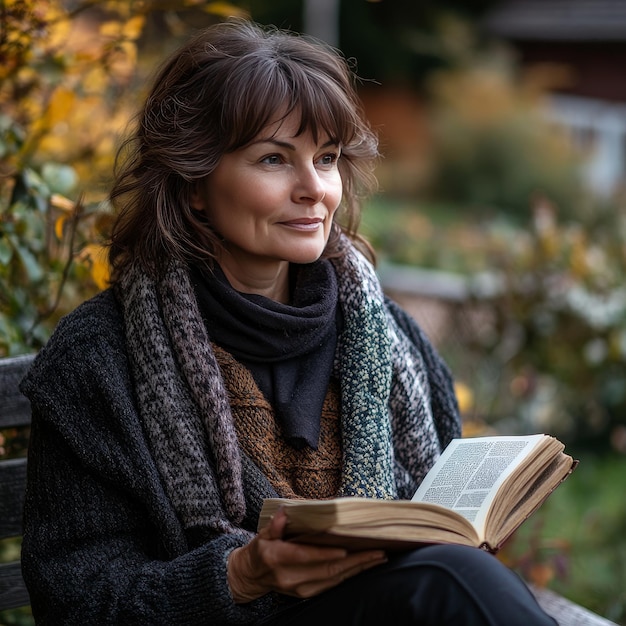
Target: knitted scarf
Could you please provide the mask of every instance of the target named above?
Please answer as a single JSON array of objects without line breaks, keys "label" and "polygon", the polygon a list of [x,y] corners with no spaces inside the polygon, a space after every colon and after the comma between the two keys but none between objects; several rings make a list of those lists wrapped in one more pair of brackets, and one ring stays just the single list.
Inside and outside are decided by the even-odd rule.
[{"label": "knitted scarf", "polygon": [[[208,526],[220,532],[231,532],[245,515],[241,456],[225,385],[211,347],[210,338],[197,303],[187,269],[173,262],[161,280],[154,282],[137,264],[129,270],[116,288],[123,307],[127,341],[139,411],[158,468],[168,494],[185,527]],[[335,366],[341,381],[341,422],[344,457],[341,494],[380,498],[410,497],[410,490],[414,489],[441,451],[440,436],[457,435],[456,405],[446,384],[447,370],[429,355],[428,371],[415,336],[408,338],[389,310],[373,268],[345,238],[345,254],[332,260],[336,270],[344,324],[338,343]],[[437,424],[431,407],[438,406]],[[442,397],[432,399],[431,390]]]},{"label": "knitted scarf", "polygon": [[327,393],[337,344],[337,281],[335,271],[329,261],[319,260],[314,263],[294,267],[291,300],[288,304],[277,302],[263,296],[238,292],[230,284],[218,265],[210,272],[193,269],[190,274],[202,316],[211,332],[212,340],[232,355],[251,372],[260,390],[273,407],[285,437],[293,447],[301,448],[307,445],[317,450],[322,409]]}]

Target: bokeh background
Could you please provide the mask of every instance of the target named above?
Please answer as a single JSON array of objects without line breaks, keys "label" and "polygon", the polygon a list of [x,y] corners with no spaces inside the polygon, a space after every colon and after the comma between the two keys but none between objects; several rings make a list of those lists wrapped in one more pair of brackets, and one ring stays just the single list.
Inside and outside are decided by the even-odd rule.
[{"label": "bokeh background", "polygon": [[[365,112],[381,139],[380,191],[366,204],[361,227],[379,252],[378,270],[386,290],[418,319],[454,371],[466,434],[547,432],[557,435],[582,462],[576,472],[514,536],[500,557],[536,584],[548,586],[620,624],[626,624],[626,28],[626,3],[621,0],[236,0],[229,3],[197,0],[5,0],[0,3],[0,357],[36,351],[46,340],[60,317],[107,284],[104,242],[112,219],[107,199],[116,148],[133,118],[157,62],[198,28],[234,15],[314,35],[341,49],[355,64]],[[23,455],[28,433],[0,432],[0,456]],[[0,624],[33,624],[27,611],[0,612]],[[7,560],[20,546],[8,541],[0,550]]]}]

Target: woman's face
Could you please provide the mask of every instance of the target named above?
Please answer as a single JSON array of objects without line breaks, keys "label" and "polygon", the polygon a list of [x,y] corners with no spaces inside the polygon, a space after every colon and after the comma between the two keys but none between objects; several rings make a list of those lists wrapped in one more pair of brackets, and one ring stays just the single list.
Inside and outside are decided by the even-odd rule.
[{"label": "woman's face", "polygon": [[234,288],[251,293],[260,293],[254,286],[267,285],[273,280],[286,280],[288,263],[310,263],[320,258],[329,237],[332,221],[342,197],[342,183],[337,163],[341,147],[332,142],[326,134],[321,134],[316,143],[309,132],[296,136],[300,120],[298,115],[292,114],[282,121],[270,125],[249,144],[235,152],[224,154],[216,168],[205,180],[194,197],[194,208],[205,211],[214,229],[223,238],[225,251],[219,258],[220,265]]}]

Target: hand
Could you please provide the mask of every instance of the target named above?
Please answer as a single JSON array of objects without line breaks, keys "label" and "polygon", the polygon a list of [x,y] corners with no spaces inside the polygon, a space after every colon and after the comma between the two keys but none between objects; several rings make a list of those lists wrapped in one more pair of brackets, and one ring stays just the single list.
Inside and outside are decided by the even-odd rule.
[{"label": "hand", "polygon": [[288,542],[282,539],[287,520],[286,514],[281,508],[275,515],[268,526],[261,530],[250,543],[233,551],[228,559],[228,580],[235,603],[243,603],[251,601],[270,591],[274,591],[299,598],[306,598],[314,596],[365,570],[380,564],[387,560],[384,552],[378,550],[348,553],[345,549],[313,546]]}]

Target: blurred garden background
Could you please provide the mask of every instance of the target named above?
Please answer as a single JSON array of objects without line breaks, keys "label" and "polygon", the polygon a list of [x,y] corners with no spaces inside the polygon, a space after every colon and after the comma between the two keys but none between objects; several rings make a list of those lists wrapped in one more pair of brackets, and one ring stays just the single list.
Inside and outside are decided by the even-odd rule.
[{"label": "blurred garden background", "polygon": [[[191,0],[1,0],[0,5],[0,357],[37,351],[62,315],[107,285],[104,241],[112,218],[106,198],[117,146],[141,100],[156,63],[197,28],[235,15],[320,36],[355,60],[365,111],[381,138],[380,190],[365,206],[362,228],[378,250],[380,275],[387,290],[418,318],[451,366],[463,412],[465,434],[546,432],[557,435],[581,462],[575,473],[518,532],[500,556],[534,583],[547,586],[619,624],[626,624],[626,7],[622,0],[234,0],[228,3]],[[27,433],[0,433],[0,456],[23,455]],[[0,612],[0,624],[33,624],[27,611]],[[0,546],[0,556],[8,559],[20,546],[12,542]]]}]

